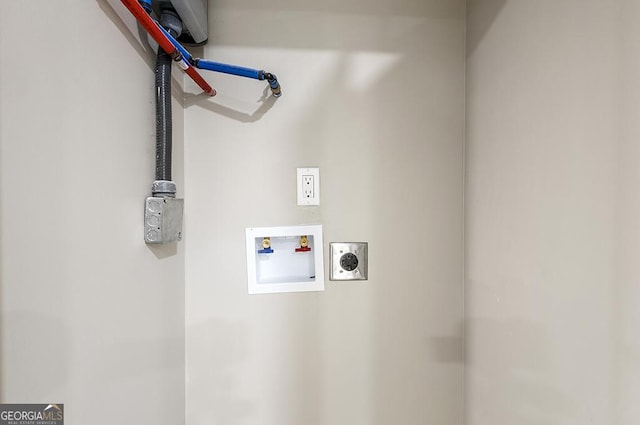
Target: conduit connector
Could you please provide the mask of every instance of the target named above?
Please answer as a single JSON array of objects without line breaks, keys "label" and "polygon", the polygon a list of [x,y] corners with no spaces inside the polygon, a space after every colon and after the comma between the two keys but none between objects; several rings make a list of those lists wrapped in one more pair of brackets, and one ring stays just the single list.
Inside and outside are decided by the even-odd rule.
[{"label": "conduit connector", "polygon": [[175,198],[176,194],[176,186],[175,182],[166,180],[156,180],[152,185],[152,196],[156,197],[166,198],[165,197]]}]

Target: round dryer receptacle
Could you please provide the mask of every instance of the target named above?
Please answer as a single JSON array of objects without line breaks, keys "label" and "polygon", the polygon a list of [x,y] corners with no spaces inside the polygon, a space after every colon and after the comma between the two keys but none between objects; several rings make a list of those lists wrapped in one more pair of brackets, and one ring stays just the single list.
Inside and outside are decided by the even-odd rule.
[{"label": "round dryer receptacle", "polygon": [[355,270],[358,266],[358,260],[357,256],[352,253],[346,253],[340,257],[340,264],[343,269],[347,271],[351,271]]}]

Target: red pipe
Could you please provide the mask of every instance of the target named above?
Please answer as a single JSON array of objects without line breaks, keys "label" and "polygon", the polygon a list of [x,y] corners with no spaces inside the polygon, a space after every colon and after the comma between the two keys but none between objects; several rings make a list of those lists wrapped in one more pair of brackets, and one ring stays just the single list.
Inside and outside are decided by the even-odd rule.
[{"label": "red pipe", "polygon": [[[185,69],[185,73],[199,86],[203,89],[204,92],[211,96],[216,96],[216,90],[211,87],[197,71],[193,66],[189,66],[189,67]],[[184,60],[183,58],[183,62],[185,62]]]},{"label": "red pipe", "polygon": [[121,0],[122,2],[137,20],[146,30],[166,53],[170,55],[174,60],[178,60],[180,66],[207,95],[211,96],[215,96],[216,92],[204,79],[197,71],[194,67],[189,64],[166,36],[162,32],[158,27],[156,22],[151,18],[137,0]]}]

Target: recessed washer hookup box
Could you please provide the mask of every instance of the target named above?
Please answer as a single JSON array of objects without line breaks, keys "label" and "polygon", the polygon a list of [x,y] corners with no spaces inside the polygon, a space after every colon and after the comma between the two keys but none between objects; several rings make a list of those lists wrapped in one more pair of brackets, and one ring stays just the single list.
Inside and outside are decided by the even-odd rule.
[{"label": "recessed washer hookup box", "polygon": [[294,226],[247,228],[246,235],[248,294],[256,294],[291,292],[324,291],[323,241],[321,225],[302,225]]}]

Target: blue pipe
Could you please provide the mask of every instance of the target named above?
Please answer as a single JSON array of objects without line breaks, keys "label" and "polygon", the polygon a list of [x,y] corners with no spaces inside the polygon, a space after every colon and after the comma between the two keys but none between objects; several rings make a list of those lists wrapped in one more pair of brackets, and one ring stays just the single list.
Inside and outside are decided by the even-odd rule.
[{"label": "blue pipe", "polygon": [[217,72],[259,80],[267,80],[274,96],[279,98],[282,94],[281,88],[276,76],[263,70],[258,70],[250,68],[199,59],[194,59],[186,49],[166,30],[161,25],[157,25],[160,29],[181,54],[183,59],[197,68]]},{"label": "blue pipe", "polygon": [[264,73],[264,71],[257,70],[249,68],[215,62],[200,59],[196,59],[195,64],[196,68],[239,76],[260,80],[264,80],[264,77],[260,78]]},{"label": "blue pipe", "polygon": [[152,8],[152,4],[151,0],[138,0],[138,2],[143,8],[147,13],[151,13]]},{"label": "blue pipe", "polygon": [[267,80],[269,84],[274,97],[280,97],[282,94],[280,85],[275,75],[264,71],[265,70],[257,70],[249,68],[215,62],[200,59],[196,59],[192,61],[196,68],[229,74],[237,76],[245,77],[260,80]]}]

